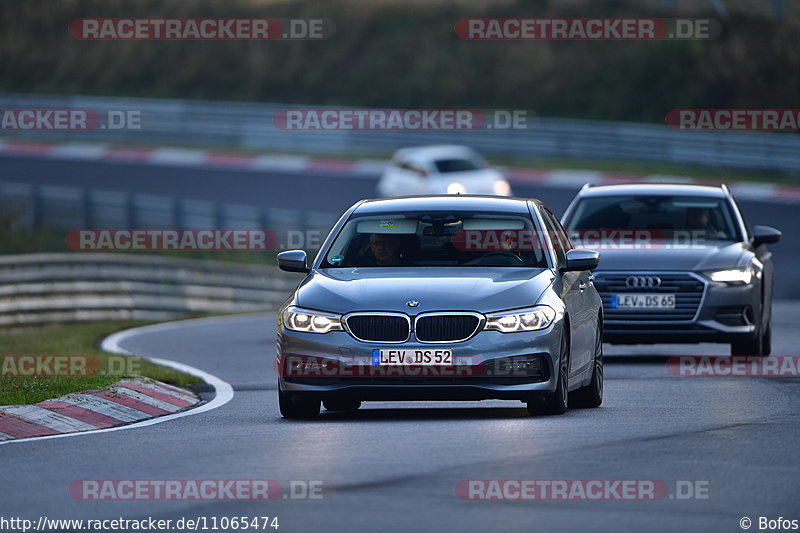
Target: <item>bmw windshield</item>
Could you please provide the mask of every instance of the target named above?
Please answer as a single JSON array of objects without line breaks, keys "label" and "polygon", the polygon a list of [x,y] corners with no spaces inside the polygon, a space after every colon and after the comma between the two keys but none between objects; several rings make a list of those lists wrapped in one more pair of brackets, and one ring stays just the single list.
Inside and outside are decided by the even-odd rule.
[{"label": "bmw windshield", "polygon": [[546,268],[547,262],[543,245],[530,217],[520,215],[462,211],[454,212],[387,213],[353,217],[345,224],[325,254],[320,268],[401,266],[490,267],[523,267]]}]

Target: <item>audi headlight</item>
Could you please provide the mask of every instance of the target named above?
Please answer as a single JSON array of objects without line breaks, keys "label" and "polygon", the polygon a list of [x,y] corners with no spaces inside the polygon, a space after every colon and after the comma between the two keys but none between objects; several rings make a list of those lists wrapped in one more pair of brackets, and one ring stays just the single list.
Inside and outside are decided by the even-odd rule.
[{"label": "audi headlight", "polygon": [[290,307],[284,311],[282,317],[285,327],[290,330],[303,332],[318,333],[326,333],[343,329],[341,325],[341,316],[339,315],[294,307]]},{"label": "audi headlight", "polygon": [[738,269],[723,270],[708,272],[705,274],[713,281],[720,282],[724,282],[731,285],[738,285],[749,284],[753,277],[753,268],[748,266],[744,268]]},{"label": "audi headlight", "polygon": [[556,312],[548,306],[540,305],[531,308],[509,311],[487,315],[486,323],[484,329],[489,330],[496,330],[504,333],[524,331],[532,331],[544,329],[550,326],[556,317]]}]

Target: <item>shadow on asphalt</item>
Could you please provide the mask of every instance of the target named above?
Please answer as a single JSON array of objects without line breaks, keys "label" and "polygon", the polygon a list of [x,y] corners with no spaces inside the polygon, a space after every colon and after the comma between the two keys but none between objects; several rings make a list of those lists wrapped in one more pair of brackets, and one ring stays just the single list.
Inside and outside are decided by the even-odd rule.
[{"label": "shadow on asphalt", "polygon": [[[555,419],[563,419],[588,409],[571,409],[564,414],[556,417],[546,416],[530,416],[524,406],[516,407],[483,407],[421,408],[417,407],[395,408],[369,408],[367,402],[367,407],[363,407],[357,411],[348,413],[322,410],[320,416],[311,420],[296,421],[300,423],[317,422],[337,422],[346,421],[350,422],[387,421],[403,421],[416,422],[424,420],[440,421],[445,420],[460,420],[465,419],[478,420],[518,419],[522,418],[554,420]],[[282,419],[287,422],[295,422],[289,420]]]},{"label": "shadow on asphalt", "polygon": [[478,420],[483,419],[490,420],[530,417],[524,407],[514,408],[387,408],[371,409],[367,407],[352,413],[322,411],[317,421],[347,421],[351,422],[384,420],[417,422],[423,420],[459,420],[463,419]]}]

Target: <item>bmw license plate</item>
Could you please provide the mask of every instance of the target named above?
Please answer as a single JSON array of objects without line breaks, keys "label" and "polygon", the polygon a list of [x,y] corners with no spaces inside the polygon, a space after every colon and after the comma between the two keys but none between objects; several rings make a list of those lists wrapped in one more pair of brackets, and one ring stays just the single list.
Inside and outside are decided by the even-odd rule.
[{"label": "bmw license plate", "polygon": [[453,355],[451,350],[447,349],[372,349],[372,365],[453,365]]},{"label": "bmw license plate", "polygon": [[639,294],[612,294],[611,303],[611,308],[630,309],[675,309],[675,294],[653,294],[641,293]]}]

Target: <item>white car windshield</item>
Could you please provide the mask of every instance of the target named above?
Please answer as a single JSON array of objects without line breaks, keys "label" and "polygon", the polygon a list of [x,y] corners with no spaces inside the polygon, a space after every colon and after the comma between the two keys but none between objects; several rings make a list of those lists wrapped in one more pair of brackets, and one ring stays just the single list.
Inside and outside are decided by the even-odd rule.
[{"label": "white car windshield", "polygon": [[468,159],[458,158],[452,158],[448,159],[439,159],[434,162],[435,166],[439,173],[445,173],[462,172],[478,170],[482,168],[474,161]]}]

